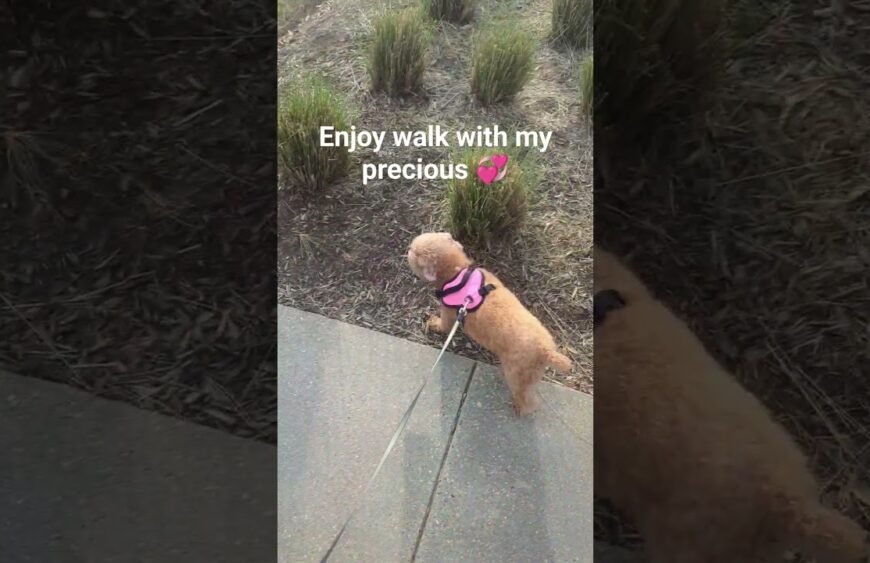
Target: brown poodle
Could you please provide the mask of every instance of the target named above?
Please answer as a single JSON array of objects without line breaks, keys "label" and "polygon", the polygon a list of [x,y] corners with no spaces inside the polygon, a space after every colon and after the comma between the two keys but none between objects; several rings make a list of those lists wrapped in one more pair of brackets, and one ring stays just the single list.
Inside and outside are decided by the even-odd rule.
[{"label": "brown poodle", "polygon": [[[547,330],[492,273],[481,268],[486,283],[492,288],[478,309],[468,313],[463,326],[465,333],[476,342],[497,356],[513,398],[514,410],[520,415],[530,414],[539,402],[534,389],[548,365],[563,373],[571,369],[571,360],[558,352],[552,336]],[[462,271],[473,264],[460,245],[449,233],[424,233],[413,240],[407,255],[409,264],[414,273],[437,289],[442,288]],[[449,332],[457,318],[457,310],[446,306],[442,303],[440,313],[429,317],[428,328],[443,333]]]},{"label": "brown poodle", "polygon": [[651,563],[780,563],[784,550],[797,550],[821,563],[862,563],[868,560],[866,533],[852,521],[819,503],[819,488],[799,447],[753,395],[744,390],[705,350],[695,334],[649,293],[643,283],[611,254],[595,248],[594,291],[616,290],[623,303],[608,311],[596,329],[594,355],[596,397],[594,442],[595,494],[607,498],[632,517],[646,541]]}]

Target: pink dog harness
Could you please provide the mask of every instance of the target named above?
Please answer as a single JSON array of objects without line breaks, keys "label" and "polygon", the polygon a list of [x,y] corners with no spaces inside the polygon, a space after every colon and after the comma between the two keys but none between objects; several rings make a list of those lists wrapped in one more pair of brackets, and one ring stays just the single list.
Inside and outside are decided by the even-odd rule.
[{"label": "pink dog harness", "polygon": [[436,295],[446,307],[460,309],[466,305],[466,312],[473,312],[482,305],[487,295],[496,288],[493,284],[486,284],[483,272],[476,268],[465,268],[443,286],[441,290],[436,290]]}]

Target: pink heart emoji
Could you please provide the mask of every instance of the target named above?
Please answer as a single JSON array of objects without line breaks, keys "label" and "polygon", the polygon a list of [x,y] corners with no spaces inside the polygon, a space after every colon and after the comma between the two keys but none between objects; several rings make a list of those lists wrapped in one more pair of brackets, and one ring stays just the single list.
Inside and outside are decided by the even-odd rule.
[{"label": "pink heart emoji", "polygon": [[481,181],[486,185],[488,185],[492,183],[498,174],[498,168],[494,166],[479,166],[477,169],[477,174]]},{"label": "pink heart emoji", "polygon": [[506,165],[509,159],[508,155],[503,154],[492,155],[491,159],[493,163],[497,168],[502,169]]}]

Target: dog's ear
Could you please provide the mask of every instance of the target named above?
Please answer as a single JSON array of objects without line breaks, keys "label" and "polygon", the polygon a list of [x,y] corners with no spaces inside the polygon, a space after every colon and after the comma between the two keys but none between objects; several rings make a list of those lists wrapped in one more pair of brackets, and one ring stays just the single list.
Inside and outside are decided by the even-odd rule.
[{"label": "dog's ear", "polygon": [[413,267],[427,282],[434,282],[437,276],[437,271],[434,258],[426,254],[419,254],[411,247],[408,252],[408,258]]},{"label": "dog's ear", "polygon": [[434,260],[425,258],[420,260],[419,264],[420,264],[424,278],[430,283],[435,281],[437,276],[437,271]]}]

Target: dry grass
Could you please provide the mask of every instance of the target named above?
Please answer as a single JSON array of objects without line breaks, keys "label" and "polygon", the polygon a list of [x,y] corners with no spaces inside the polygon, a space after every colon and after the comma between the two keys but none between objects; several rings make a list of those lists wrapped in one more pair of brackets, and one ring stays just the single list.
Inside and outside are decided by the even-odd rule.
[{"label": "dry grass", "polygon": [[[539,177],[535,162],[528,158],[521,158],[519,150],[474,149],[465,151],[455,156],[453,161],[465,163],[469,171],[468,178],[450,180],[445,191],[446,222],[457,240],[472,246],[486,246],[496,241],[502,241],[513,237],[526,219],[531,199],[536,191]],[[507,173],[502,180],[486,185],[477,177],[476,168],[483,157],[491,156],[494,152],[508,154]]]},{"label": "dry grass", "polygon": [[593,16],[593,0],[553,0],[551,39],[557,44],[567,45],[576,49],[584,49],[592,46]]},{"label": "dry grass", "polygon": [[284,36],[317,7],[323,0],[277,0],[277,10],[276,14],[277,18],[278,36]]},{"label": "dry grass", "polygon": [[[442,26],[431,45],[431,61],[424,74],[427,97],[401,100],[371,93],[364,78],[368,27],[378,3],[373,0],[348,0],[340,4],[326,3],[294,32],[293,40],[284,44],[279,53],[282,82],[300,68],[314,69],[328,75],[362,110],[357,127],[380,130],[416,130],[437,123],[453,131],[496,125],[554,132],[550,149],[538,157],[546,178],[519,234],[512,242],[496,242],[487,250],[475,250],[471,256],[498,274],[539,317],[578,365],[572,373],[555,380],[578,389],[592,391],[591,348],[592,343],[591,300],[592,145],[581,119],[572,55],[543,46],[538,55],[539,71],[512,104],[485,109],[475,103],[468,82],[472,41],[469,27]],[[279,302],[432,346],[443,344],[441,336],[424,334],[425,317],[436,304],[429,291],[410,272],[403,257],[407,242],[424,230],[447,230],[442,205],[446,183],[441,181],[375,180],[363,189],[360,172],[353,167],[350,176],[331,187],[328,199],[307,202],[287,192],[279,195]],[[491,19],[527,16],[524,24],[540,38],[549,31],[549,0],[534,0],[526,8],[512,7],[500,0],[481,1],[480,13]],[[364,162],[449,162],[451,151],[435,148],[389,148],[377,156],[365,151],[357,156]],[[475,359],[494,360],[460,334],[451,349]]]},{"label": "dry grass", "polygon": [[413,7],[397,12],[388,12],[379,17],[374,24],[369,69],[373,89],[384,91],[392,96],[400,96],[420,91],[426,62],[426,51],[430,32],[420,10]]},{"label": "dry grass", "polygon": [[283,27],[289,24],[291,18],[295,13],[299,6],[300,2],[299,0],[277,0],[276,6],[277,10],[276,14],[279,28],[279,33],[281,32]]},{"label": "dry grass", "polygon": [[[805,448],[824,486],[824,497],[870,529],[870,283],[870,103],[866,67],[870,51],[862,38],[870,28],[870,2],[852,2],[853,21],[832,49],[831,23],[826,17],[790,12],[784,5],[766,14],[734,13],[732,21],[741,22],[733,41],[738,51],[725,68],[722,83],[705,121],[705,142],[685,139],[673,146],[670,158],[614,162],[613,170],[620,170],[596,196],[596,236],[607,246],[631,257],[631,262],[673,309],[686,318],[717,357],[774,412]],[[600,534],[610,533],[612,541],[632,543],[637,539],[602,506],[598,513]]]},{"label": "dry grass", "polygon": [[494,25],[476,37],[471,72],[471,86],[476,98],[485,106],[513,100],[531,78],[534,68],[534,58],[536,43],[535,37],[523,29],[514,21]]},{"label": "dry grass", "polygon": [[578,85],[580,92],[581,105],[584,115],[591,119],[593,115],[594,99],[594,58],[591,52],[581,61],[578,71]]},{"label": "dry grass", "polygon": [[336,131],[349,130],[349,114],[344,99],[324,81],[309,78],[296,79],[279,94],[277,118],[278,163],[281,176],[292,188],[309,192],[322,189],[346,173],[350,162],[350,155],[345,147],[322,147],[320,143],[320,129],[324,126],[334,127]]}]

